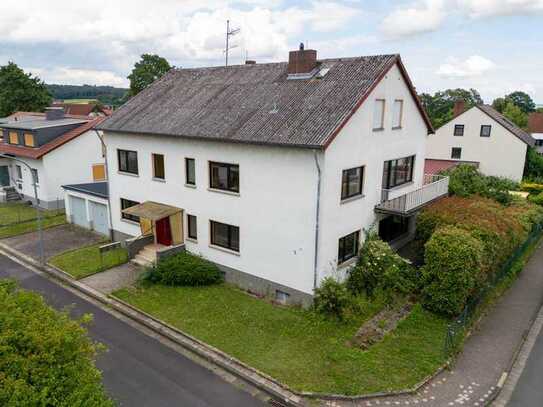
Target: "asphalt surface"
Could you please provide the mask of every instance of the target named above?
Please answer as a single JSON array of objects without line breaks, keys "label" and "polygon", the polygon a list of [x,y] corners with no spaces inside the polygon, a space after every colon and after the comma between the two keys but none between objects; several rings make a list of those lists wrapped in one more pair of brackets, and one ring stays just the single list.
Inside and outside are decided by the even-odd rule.
[{"label": "asphalt surface", "polygon": [[543,334],[543,330],[541,330],[529,355],[528,360],[520,377],[517,383],[511,399],[508,404],[509,407],[543,406]]},{"label": "asphalt surface", "polygon": [[258,400],[245,391],[231,385],[209,370],[178,353],[158,341],[74,294],[65,288],[33,272],[4,256],[0,255],[0,278],[15,278],[23,288],[39,292],[54,307],[60,309],[71,306],[71,313],[76,317],[86,313],[93,313],[94,321],[89,327],[89,332],[92,338],[106,345],[108,351],[99,357],[96,365],[103,373],[104,385],[108,394],[122,406],[181,406],[185,407],[232,406],[264,406],[263,402]]}]

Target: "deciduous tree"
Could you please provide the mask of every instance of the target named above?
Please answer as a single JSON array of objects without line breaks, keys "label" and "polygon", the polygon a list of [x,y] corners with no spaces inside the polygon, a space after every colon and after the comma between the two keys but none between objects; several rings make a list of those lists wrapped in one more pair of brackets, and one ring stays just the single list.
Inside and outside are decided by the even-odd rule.
[{"label": "deciduous tree", "polygon": [[140,61],[137,62],[128,78],[130,81],[130,88],[129,95],[134,96],[140,92],[156,80],[160,78],[172,68],[166,59],[155,54],[143,54]]}]

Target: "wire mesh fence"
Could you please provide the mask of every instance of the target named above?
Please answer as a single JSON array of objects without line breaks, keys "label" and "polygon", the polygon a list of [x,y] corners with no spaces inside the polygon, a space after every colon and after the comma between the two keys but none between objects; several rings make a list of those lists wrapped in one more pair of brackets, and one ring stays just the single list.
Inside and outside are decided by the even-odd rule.
[{"label": "wire mesh fence", "polygon": [[473,324],[481,309],[480,305],[484,303],[490,296],[493,290],[507,277],[511,275],[513,266],[518,259],[524,255],[527,249],[543,235],[543,224],[538,224],[533,226],[532,230],[525,241],[520,245],[516,249],[502,267],[488,279],[482,289],[468,301],[461,314],[457,317],[448,325],[446,335],[444,347],[444,351],[447,358],[457,353],[460,349],[468,331]]},{"label": "wire mesh fence", "polygon": [[36,221],[38,218],[37,210],[39,209],[42,219],[46,219],[61,216],[65,216],[65,212],[60,202],[61,201],[56,201],[52,208],[48,209],[42,209],[25,202],[6,202],[0,203],[0,227],[9,226],[23,223]]}]

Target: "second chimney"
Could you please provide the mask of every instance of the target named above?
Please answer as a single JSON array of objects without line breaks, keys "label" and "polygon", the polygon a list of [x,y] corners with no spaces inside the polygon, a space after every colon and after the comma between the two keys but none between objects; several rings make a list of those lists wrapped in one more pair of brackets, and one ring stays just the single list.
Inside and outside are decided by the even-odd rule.
[{"label": "second chimney", "polygon": [[455,101],[453,111],[453,117],[456,117],[463,113],[465,110],[466,103],[465,102],[463,99],[460,99]]},{"label": "second chimney", "polygon": [[64,117],[64,108],[62,107],[47,107],[45,110],[45,114],[46,120],[56,120],[63,119]]},{"label": "second chimney", "polygon": [[289,51],[288,73],[289,75],[298,74],[306,74],[312,72],[316,68],[317,64],[317,50],[305,50],[302,42],[298,51]]}]

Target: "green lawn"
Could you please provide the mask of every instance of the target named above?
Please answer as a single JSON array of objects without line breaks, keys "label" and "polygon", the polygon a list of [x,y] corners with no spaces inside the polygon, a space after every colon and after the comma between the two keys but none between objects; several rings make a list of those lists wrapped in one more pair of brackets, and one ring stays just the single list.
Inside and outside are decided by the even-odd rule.
[{"label": "green lawn", "polygon": [[190,287],[170,287],[155,285],[148,287],[127,288],[116,292],[117,297],[163,320],[285,383],[296,390],[347,394],[351,395],[406,388],[414,385],[436,370],[444,361],[443,345],[447,321],[423,310],[418,304],[409,316],[398,325],[397,329],[367,351],[351,348],[347,344],[362,323],[380,309],[380,306],[363,301],[361,315],[342,323],[325,319],[311,312],[293,308],[276,307],[227,285],[194,288]]},{"label": "green lawn", "polygon": [[[37,215],[36,208],[32,206],[22,203],[2,203],[0,206],[0,227],[17,223],[36,219]],[[57,210],[43,210],[41,211],[43,218],[47,218],[59,215],[64,214],[64,209]]]},{"label": "green lawn", "polygon": [[[37,221],[28,221],[30,222],[18,223],[7,226],[0,226],[0,238],[4,238],[22,234],[31,232],[35,232],[38,230]],[[42,222],[42,226],[44,229],[47,228],[60,225],[67,223],[64,215],[60,215],[58,216],[52,216],[44,218]]]},{"label": "green lawn", "polygon": [[96,273],[127,262],[129,257],[125,248],[119,248],[103,253],[103,259],[100,258],[99,247],[105,243],[101,243],[96,245],[80,248],[62,253],[50,259],[49,262],[69,274],[76,279],[80,279]]}]

